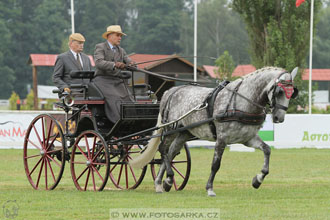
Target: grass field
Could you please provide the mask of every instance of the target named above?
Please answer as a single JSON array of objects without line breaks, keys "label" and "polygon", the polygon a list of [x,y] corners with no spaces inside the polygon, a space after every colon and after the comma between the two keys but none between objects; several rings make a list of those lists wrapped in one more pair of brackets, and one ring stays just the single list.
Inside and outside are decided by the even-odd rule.
[{"label": "grass field", "polygon": [[[114,208],[220,208],[220,219],[330,219],[330,150],[306,149],[272,150],[270,172],[263,184],[257,191],[251,187],[251,180],[261,169],[263,162],[263,154],[259,151],[254,153],[232,152],[226,150],[223,157],[222,166],[215,179],[214,186],[217,197],[206,197],[205,185],[209,174],[213,150],[196,148],[191,150],[192,160],[192,170],[189,181],[185,189],[179,192],[172,191],[168,193],[155,194],[149,168],[143,182],[138,189],[129,191],[107,190],[100,192],[80,192],[75,189],[71,177],[68,162],[66,165],[65,172],[59,185],[54,191],[34,191],[26,179],[23,166],[21,150],[0,150],[0,219],[6,219],[2,209],[3,205],[10,200],[15,200],[19,207],[18,216],[14,219],[109,219],[109,209]],[[107,186],[113,184],[109,180]]]}]

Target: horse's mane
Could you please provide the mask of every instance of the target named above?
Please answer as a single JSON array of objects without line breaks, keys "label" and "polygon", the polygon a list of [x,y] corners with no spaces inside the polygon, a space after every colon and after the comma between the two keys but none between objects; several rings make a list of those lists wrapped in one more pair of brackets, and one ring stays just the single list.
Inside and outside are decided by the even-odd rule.
[{"label": "horse's mane", "polygon": [[260,74],[265,72],[266,71],[273,74],[277,73],[276,76],[280,73],[284,71],[286,71],[282,68],[269,66],[270,67],[264,67],[255,71],[251,73],[241,77],[243,79],[249,79],[259,77]]}]

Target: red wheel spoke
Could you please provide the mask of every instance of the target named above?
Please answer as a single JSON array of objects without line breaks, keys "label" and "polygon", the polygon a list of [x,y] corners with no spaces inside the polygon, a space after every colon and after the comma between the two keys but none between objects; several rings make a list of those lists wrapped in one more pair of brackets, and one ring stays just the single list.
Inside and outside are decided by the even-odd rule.
[{"label": "red wheel spoke", "polygon": [[56,182],[56,180],[52,167],[48,158],[45,158],[48,160],[46,160],[48,164],[53,178],[54,182]]},{"label": "red wheel spoke", "polygon": [[50,137],[51,129],[53,121],[51,119],[50,124],[47,135],[46,147],[47,151],[51,145],[48,145],[48,144]]},{"label": "red wheel spoke", "polygon": [[106,165],[106,163],[94,163],[94,162],[91,164],[96,165]]},{"label": "red wheel spoke", "polygon": [[94,170],[98,175],[102,182],[104,182],[104,179],[103,178],[97,169],[93,166],[92,165],[92,169],[94,169]]},{"label": "red wheel spoke", "polygon": [[88,184],[90,173],[91,169],[88,169],[88,172],[85,184],[84,190],[86,191]]},{"label": "red wheel spoke", "polygon": [[85,157],[88,161],[88,157],[87,156],[80,147],[76,144],[76,146]]},{"label": "red wheel spoke", "polygon": [[47,154],[47,157],[51,160],[57,165],[60,167],[62,166],[55,160]]},{"label": "red wheel spoke", "polygon": [[114,165],[110,171],[110,174],[120,162],[121,159],[120,158],[117,164],[115,164],[115,167]]},{"label": "red wheel spoke", "polygon": [[125,170],[126,184],[126,189],[128,189],[128,175],[127,164],[125,164]]},{"label": "red wheel spoke", "polygon": [[96,135],[94,138],[93,145],[91,158],[95,157],[94,156],[95,147],[96,143]]},{"label": "red wheel spoke", "polygon": [[173,175],[173,182],[176,192],[178,189],[175,178]]},{"label": "red wheel spoke", "polygon": [[131,166],[129,166],[131,172],[134,179],[135,183],[137,183],[136,177],[134,172]]},{"label": "red wheel spoke", "polygon": [[118,164],[115,164],[115,167],[114,165],[110,171],[110,173],[113,171]]},{"label": "red wheel spoke", "polygon": [[120,170],[119,177],[118,175],[117,185],[119,185],[121,177],[123,165],[122,163]]},{"label": "red wheel spoke", "polygon": [[39,154],[37,155],[27,156],[23,158],[28,159],[40,156]]},{"label": "red wheel spoke", "polygon": [[81,177],[86,171],[88,168],[87,166],[84,170],[76,180],[78,183],[78,181]]},{"label": "red wheel spoke", "polygon": [[50,146],[52,146],[54,142],[57,138],[59,135],[59,134],[58,132],[52,141],[50,145],[48,145],[47,150],[48,150]]},{"label": "red wheel spoke", "polygon": [[171,164],[171,167],[184,179],[185,178],[181,172],[174,166],[176,165]]},{"label": "red wheel spoke", "polygon": [[94,191],[96,191],[96,187],[94,174],[94,170],[92,169],[91,168],[92,174],[92,178]]},{"label": "red wheel spoke", "polygon": [[42,172],[44,163],[44,159],[42,158],[43,159],[42,162],[39,172],[39,173],[36,186],[38,189],[40,179]]},{"label": "red wheel spoke", "polygon": [[39,135],[34,125],[34,123],[32,126],[36,134],[40,144],[43,149],[45,149],[43,145]]},{"label": "red wheel spoke", "polygon": [[41,157],[40,159],[34,167],[33,169],[29,174],[30,177],[31,175],[40,163],[43,158]]},{"label": "red wheel spoke", "polygon": [[41,118],[42,130],[42,136],[43,138],[42,141],[43,139],[44,149],[48,149],[47,148],[45,141],[45,132],[44,121],[44,117]]},{"label": "red wheel spoke", "polygon": [[60,149],[56,150],[48,151],[47,154],[52,154],[53,153],[62,151],[62,149]]},{"label": "red wheel spoke", "polygon": [[47,157],[43,159],[46,160],[45,163],[45,182],[46,190],[48,190],[48,185],[47,172],[47,161],[48,161]]},{"label": "red wheel spoke", "polygon": [[86,144],[88,159],[92,158],[91,157],[89,148],[89,144],[87,139],[87,135],[84,135],[84,137]]},{"label": "red wheel spoke", "polygon": [[92,160],[93,162],[100,153],[101,153],[104,148],[104,146],[102,146],[102,147],[93,158]]},{"label": "red wheel spoke", "polygon": [[86,162],[74,162],[74,161],[71,163],[75,164],[79,164],[86,165]]},{"label": "red wheel spoke", "polygon": [[35,147],[41,151],[41,148],[39,147],[35,144],[29,139],[26,140],[33,145]]}]

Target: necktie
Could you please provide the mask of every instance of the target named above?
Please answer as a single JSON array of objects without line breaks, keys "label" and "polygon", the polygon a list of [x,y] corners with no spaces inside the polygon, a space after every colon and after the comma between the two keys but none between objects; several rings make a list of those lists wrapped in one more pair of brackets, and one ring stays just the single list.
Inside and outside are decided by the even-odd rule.
[{"label": "necktie", "polygon": [[114,54],[115,52],[116,54],[116,48],[114,47],[112,49]]},{"label": "necktie", "polygon": [[77,56],[76,59],[78,64],[79,70],[82,70],[83,69],[80,61],[78,53],[77,52]]}]

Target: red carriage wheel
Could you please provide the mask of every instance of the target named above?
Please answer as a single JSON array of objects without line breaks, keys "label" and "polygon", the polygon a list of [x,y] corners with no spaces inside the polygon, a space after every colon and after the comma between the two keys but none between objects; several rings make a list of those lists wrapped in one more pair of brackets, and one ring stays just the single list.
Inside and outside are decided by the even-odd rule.
[{"label": "red carriage wheel", "polygon": [[43,189],[50,190],[55,189],[61,178],[65,167],[65,153],[66,155],[65,141],[61,127],[54,117],[46,114],[42,114],[34,118],[26,132],[23,149],[23,158],[25,170],[28,180],[34,189]]},{"label": "red carriage wheel", "polygon": [[[183,190],[186,185],[189,179],[191,167],[191,158],[189,149],[187,145],[188,144],[184,144],[184,147],[179,154],[177,154],[171,162],[172,169],[174,173],[173,181],[173,185],[176,191],[177,190]],[[158,151],[154,159],[150,162],[152,176],[154,180],[156,179],[162,160],[159,152]],[[166,175],[166,171],[165,173],[164,177]]]},{"label": "red carriage wheel", "polygon": [[72,148],[71,159],[71,172],[73,181],[75,185],[78,190],[83,190],[102,191],[106,184],[108,179],[109,173],[109,158],[108,147],[104,139],[99,133],[95,131],[89,130],[81,133],[77,138]]},{"label": "red carriage wheel", "polygon": [[141,183],[144,177],[146,172],[147,166],[141,169],[134,169],[129,165],[129,161],[135,157],[139,155],[142,149],[139,145],[124,145],[119,147],[116,145],[110,145],[110,178],[116,188],[123,189],[134,189],[138,187]]}]

